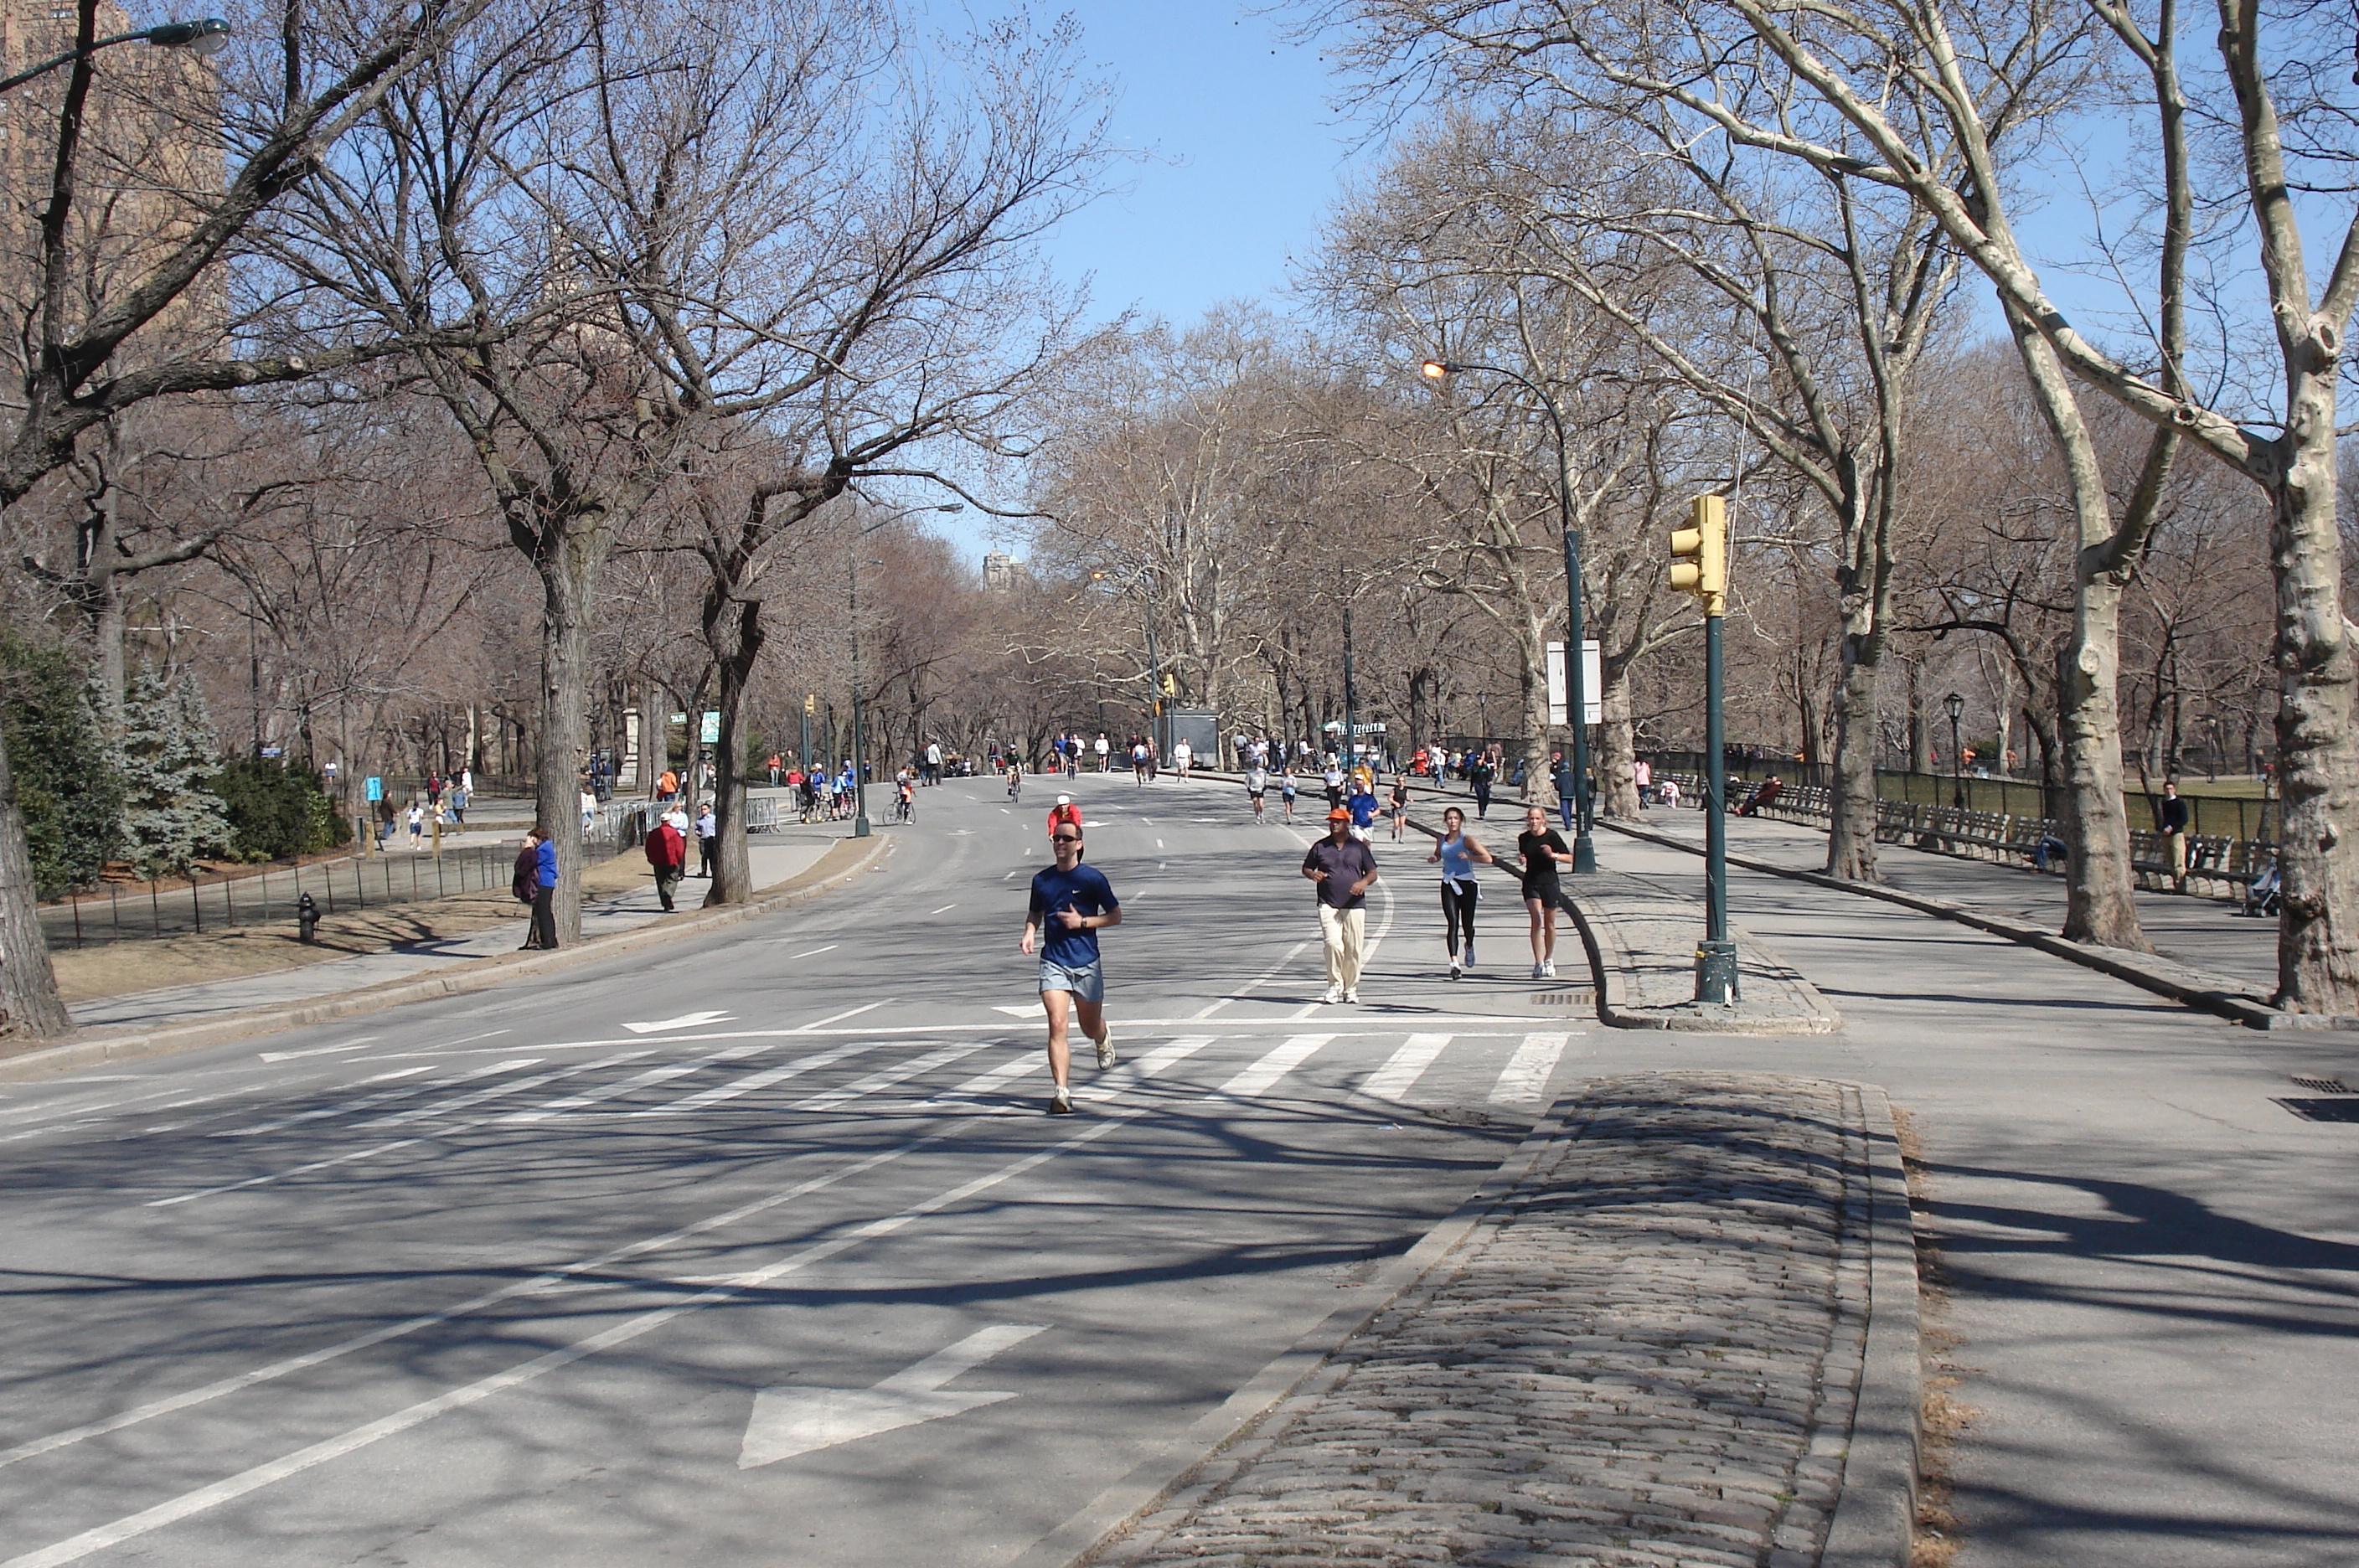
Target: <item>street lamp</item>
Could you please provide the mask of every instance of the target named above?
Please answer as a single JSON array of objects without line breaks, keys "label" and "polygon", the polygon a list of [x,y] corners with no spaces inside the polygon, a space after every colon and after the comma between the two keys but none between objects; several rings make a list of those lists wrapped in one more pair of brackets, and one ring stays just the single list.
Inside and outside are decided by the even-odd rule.
[{"label": "street lamp", "polygon": [[8,91],[55,69],[114,45],[143,41],[153,46],[180,49],[199,57],[214,54],[230,43],[233,28],[227,21],[215,17],[170,22],[146,28],[105,37],[31,67],[0,82],[0,92]]},{"label": "street lamp", "polygon": [[1574,873],[1594,873],[1596,866],[1592,833],[1593,821],[1586,732],[1586,697],[1583,668],[1585,638],[1581,572],[1581,540],[1573,526],[1566,439],[1561,411],[1553,397],[1542,387],[1520,374],[1504,367],[1451,362],[1425,361],[1419,373],[1435,383],[1452,374],[1473,372],[1498,376],[1520,385],[1538,398],[1547,411],[1554,433],[1558,472],[1558,495],[1567,574],[1568,629],[1566,647],[1568,720],[1571,736],[1576,815]]},{"label": "street lamp", "polygon": [[1953,691],[1945,696],[1944,702],[1952,741],[1953,806],[1962,809],[1964,803],[1962,792],[1962,759],[1960,746],[1960,722],[1967,701],[1960,693]]},{"label": "street lamp", "polygon": [[872,835],[872,825],[865,810],[865,764],[863,717],[864,705],[859,648],[859,622],[857,601],[858,539],[905,517],[922,511],[955,513],[964,510],[962,503],[951,504],[908,506],[857,529],[847,543],[847,562],[850,593],[852,679],[852,731],[856,813],[852,837],[864,837]]}]

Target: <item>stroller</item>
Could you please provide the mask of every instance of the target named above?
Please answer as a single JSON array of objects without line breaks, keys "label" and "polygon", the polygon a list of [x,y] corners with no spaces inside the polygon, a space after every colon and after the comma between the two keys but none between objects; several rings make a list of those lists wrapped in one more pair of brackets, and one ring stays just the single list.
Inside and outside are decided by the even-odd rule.
[{"label": "stroller", "polygon": [[2273,858],[2264,870],[2253,879],[2245,891],[2241,913],[2249,916],[2274,916],[2278,912],[2281,888],[2280,869]]}]

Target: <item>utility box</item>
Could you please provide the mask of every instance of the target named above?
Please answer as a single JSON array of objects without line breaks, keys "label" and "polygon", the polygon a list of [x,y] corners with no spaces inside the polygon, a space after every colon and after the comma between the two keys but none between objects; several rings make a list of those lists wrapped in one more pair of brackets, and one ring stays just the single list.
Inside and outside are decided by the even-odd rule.
[{"label": "utility box", "polygon": [[1221,757],[1218,713],[1207,710],[1175,710],[1166,711],[1165,721],[1169,733],[1162,762],[1168,767],[1180,741],[1185,740],[1190,747],[1196,762],[1203,766],[1217,766]]}]

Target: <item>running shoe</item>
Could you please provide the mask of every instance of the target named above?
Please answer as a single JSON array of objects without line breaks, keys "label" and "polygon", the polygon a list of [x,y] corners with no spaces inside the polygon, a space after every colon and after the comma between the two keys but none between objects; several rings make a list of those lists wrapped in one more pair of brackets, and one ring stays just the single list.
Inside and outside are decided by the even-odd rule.
[{"label": "running shoe", "polygon": [[1069,1116],[1075,1113],[1069,1089],[1060,1085],[1054,1090],[1049,1103],[1049,1114],[1055,1116]]},{"label": "running shoe", "polygon": [[1360,998],[1355,988],[1344,991],[1343,998],[1345,1003],[1353,1005],[1359,1004]]},{"label": "running shoe", "polygon": [[1111,1068],[1119,1059],[1112,1041],[1112,1033],[1110,1024],[1102,1034],[1095,1039],[1097,1066],[1102,1070]]},{"label": "running shoe", "polygon": [[1535,980],[1545,978],[1545,967],[1542,964],[1535,963],[1532,967],[1531,978]]},{"label": "running shoe", "polygon": [[1462,974],[1462,969],[1459,959],[1453,956],[1450,963],[1450,977],[1454,981],[1460,979]]},{"label": "running shoe", "polygon": [[1332,986],[1322,995],[1321,1001],[1323,1005],[1336,1005],[1343,1000],[1343,994],[1341,987]]},{"label": "running shoe", "polygon": [[1543,977],[1549,979],[1557,978],[1557,970],[1553,962],[1548,962],[1542,966],[1544,971]]},{"label": "running shoe", "polygon": [[1464,966],[1471,971],[1476,964],[1475,952],[1473,943],[1470,940],[1464,949],[1463,957]]}]

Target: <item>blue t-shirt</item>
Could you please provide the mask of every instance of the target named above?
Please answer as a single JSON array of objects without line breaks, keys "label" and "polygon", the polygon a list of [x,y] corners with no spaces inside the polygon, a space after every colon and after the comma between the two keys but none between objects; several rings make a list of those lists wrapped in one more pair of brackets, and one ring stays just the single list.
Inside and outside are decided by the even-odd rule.
[{"label": "blue t-shirt", "polygon": [[1041,957],[1068,968],[1081,968],[1099,962],[1098,931],[1094,929],[1069,929],[1061,920],[1052,918],[1059,910],[1070,909],[1087,918],[1117,909],[1120,906],[1105,877],[1093,867],[1082,863],[1067,873],[1052,866],[1036,874],[1030,887],[1030,918],[1039,925],[1043,939]]},{"label": "blue t-shirt", "polygon": [[1364,792],[1356,792],[1350,798],[1349,809],[1353,825],[1364,829],[1370,825],[1377,809],[1376,797]]}]

